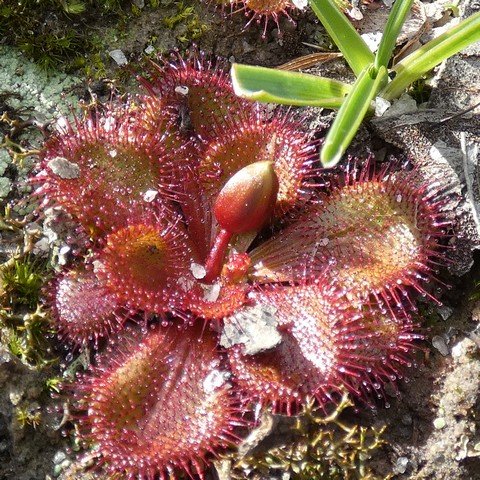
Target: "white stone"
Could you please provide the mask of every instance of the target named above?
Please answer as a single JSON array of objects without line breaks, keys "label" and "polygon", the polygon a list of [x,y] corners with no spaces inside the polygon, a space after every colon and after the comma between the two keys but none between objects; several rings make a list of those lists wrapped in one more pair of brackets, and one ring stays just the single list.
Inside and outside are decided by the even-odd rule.
[{"label": "white stone", "polygon": [[143,195],[143,197],[144,201],[148,202],[152,202],[157,197],[158,193],[158,191],[156,190],[147,190]]},{"label": "white stone", "polygon": [[113,50],[108,52],[110,57],[120,66],[123,66],[129,63],[125,55],[122,50],[118,49]]},{"label": "white stone", "polygon": [[377,97],[375,100],[375,115],[376,117],[380,117],[391,107],[391,103],[387,100],[382,98],[383,97]]},{"label": "white stone", "polygon": [[178,86],[175,88],[175,92],[180,94],[183,95],[188,95],[189,91],[189,88],[186,86]]},{"label": "white stone", "polygon": [[67,160],[66,158],[62,157],[54,157],[47,164],[53,173],[63,179],[74,179],[80,177],[80,167],[76,164]]},{"label": "white stone", "polygon": [[303,10],[308,6],[308,0],[292,0],[292,2],[298,9]]},{"label": "white stone", "polygon": [[204,294],[203,299],[208,302],[215,302],[219,297],[221,289],[221,284],[217,283],[216,283],[212,285],[207,285],[203,286],[204,292]]},{"label": "white stone", "polygon": [[372,32],[370,33],[366,33],[361,35],[361,36],[372,52],[375,53],[378,49],[382,36],[382,32]]},{"label": "white stone", "polygon": [[205,277],[206,273],[204,266],[196,263],[192,263],[190,267],[190,269],[194,277],[199,280]]},{"label": "white stone", "polygon": [[229,373],[225,371],[213,370],[205,379],[203,383],[203,388],[206,393],[212,393],[216,390],[221,387],[225,384],[229,377]]},{"label": "white stone", "polygon": [[149,55],[155,52],[155,47],[153,45],[149,45],[144,49],[144,53],[148,55]]}]

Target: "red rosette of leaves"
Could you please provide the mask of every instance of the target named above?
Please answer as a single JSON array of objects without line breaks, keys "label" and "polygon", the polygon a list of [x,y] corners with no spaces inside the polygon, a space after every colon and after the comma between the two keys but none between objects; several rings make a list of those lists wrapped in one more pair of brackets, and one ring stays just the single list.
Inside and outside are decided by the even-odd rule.
[{"label": "red rosette of leaves", "polygon": [[280,30],[279,20],[282,16],[286,17],[294,23],[289,14],[289,11],[295,8],[292,1],[288,0],[244,0],[233,2],[241,8],[235,10],[237,11],[244,11],[250,18],[245,27],[246,29],[251,23],[255,22],[259,24],[263,22],[264,27],[263,28],[262,37],[265,38],[269,21],[272,19]]},{"label": "red rosette of leaves", "polygon": [[[102,235],[125,223],[126,218],[150,209],[155,202],[148,201],[148,195],[157,191],[157,198],[165,201],[175,196],[175,181],[172,170],[171,155],[167,154],[162,139],[164,133],[144,128],[139,120],[139,111],[132,103],[122,107],[110,106],[102,113],[96,112],[82,121],[76,119],[73,126],[63,118],[59,124],[57,133],[47,141],[41,153],[40,171],[31,181],[40,185],[35,194],[44,197],[44,201],[60,205],[77,219],[87,232],[95,236]],[[178,155],[177,164],[181,163],[182,155]]]},{"label": "red rosette of leaves", "polygon": [[320,197],[319,201],[305,210],[286,228],[251,252],[252,263],[251,278],[261,282],[293,281],[306,274],[316,276],[329,264],[328,276],[341,289],[348,293],[350,300],[359,307],[373,297],[378,301],[392,308],[413,308],[409,298],[412,291],[433,298],[427,290],[429,280],[434,279],[437,268],[448,262],[446,241],[451,223],[443,209],[447,201],[446,188],[438,183],[428,183],[421,179],[416,171],[384,169],[376,173],[370,165],[359,169],[355,164],[339,177],[332,176],[330,191]]},{"label": "red rosette of leaves", "polygon": [[75,346],[84,346],[92,342],[96,347],[100,338],[108,337],[112,333],[119,331],[128,317],[128,313],[117,301],[115,297],[107,287],[99,281],[91,268],[80,268],[70,270],[55,280],[49,293],[51,307],[53,315],[52,324],[58,331],[58,335],[61,340]]},{"label": "red rosette of leaves", "polygon": [[238,403],[228,380],[229,375],[216,348],[216,339],[212,334],[197,327],[182,329],[172,327],[168,329],[154,328],[140,341],[134,339],[134,334],[123,338],[115,348],[99,358],[98,366],[82,377],[76,392],[78,408],[84,410],[80,422],[85,441],[96,445],[105,471],[111,475],[120,475],[124,478],[149,480],[178,478],[181,472],[192,477],[197,474],[201,479],[208,460],[239,440],[234,429],[244,423],[239,414]]}]

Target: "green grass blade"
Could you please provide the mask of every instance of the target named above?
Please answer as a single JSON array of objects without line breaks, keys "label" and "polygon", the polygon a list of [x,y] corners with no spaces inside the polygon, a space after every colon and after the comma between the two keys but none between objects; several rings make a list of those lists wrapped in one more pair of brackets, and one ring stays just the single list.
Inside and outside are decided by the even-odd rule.
[{"label": "green grass blade", "polygon": [[357,76],[362,72],[364,68],[374,62],[374,55],[361,37],[347,18],[336,6],[333,0],[310,0],[310,4],[313,10],[343,55],[345,59]]},{"label": "green grass blade", "polygon": [[308,74],[273,69],[239,64],[233,64],[231,70],[231,76],[235,94],[245,98],[261,102],[300,106],[317,106],[327,108],[340,108],[344,98],[350,90],[351,86],[343,82]]},{"label": "green grass blade", "polygon": [[375,67],[378,68],[382,66],[388,67],[388,64],[396,44],[396,41],[399,34],[413,3],[413,0],[396,0],[389,15],[375,59]]},{"label": "green grass blade", "polygon": [[459,52],[468,46],[480,40],[480,12],[478,12],[459,23],[459,24],[423,46],[405,58],[392,69],[397,75],[382,91],[380,95],[387,100],[391,100],[400,96],[405,89],[414,81],[451,56]]},{"label": "green grass blade", "polygon": [[381,87],[387,75],[387,69],[383,66],[377,71],[372,64],[364,69],[356,81],[341,107],[326,137],[325,142],[320,154],[320,158],[323,165],[328,168],[336,165],[339,161],[356,133],[368,110],[372,101]]}]

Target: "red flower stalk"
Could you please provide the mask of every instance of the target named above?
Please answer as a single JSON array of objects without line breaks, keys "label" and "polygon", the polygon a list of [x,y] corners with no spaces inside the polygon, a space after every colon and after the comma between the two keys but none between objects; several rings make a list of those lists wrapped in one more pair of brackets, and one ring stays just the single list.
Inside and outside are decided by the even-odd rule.
[{"label": "red flower stalk", "polygon": [[278,287],[257,298],[276,309],[275,315],[283,327],[282,343],[274,349],[255,355],[244,355],[241,345],[232,348],[229,353],[233,373],[246,399],[272,405],[274,410],[290,414],[310,396],[315,396],[321,406],[331,402],[342,387],[367,400],[372,392],[380,392],[383,384],[401,377],[401,372],[405,365],[412,365],[407,355],[413,348],[413,341],[420,337],[413,333],[414,327],[407,317],[400,323],[374,307],[361,313],[352,309],[337,294],[323,284],[290,287]]},{"label": "red flower stalk", "polygon": [[[144,196],[156,191],[163,200],[173,198],[175,189],[171,163],[162,143],[162,133],[144,129],[138,119],[139,112],[131,104],[121,108],[112,106],[102,116],[97,112],[82,122],[75,118],[75,128],[65,120],[58,133],[47,142],[41,155],[40,173],[33,179],[33,183],[42,183],[36,194],[45,196],[45,202],[49,201],[60,205],[68,212],[75,216],[86,230],[94,235],[107,233],[114,228],[125,224],[126,217],[141,213],[150,209],[155,202],[147,202]],[[178,154],[177,163],[182,158]]]},{"label": "red flower stalk", "polygon": [[213,208],[215,217],[221,229],[215,241],[205,265],[206,273],[203,281],[208,283],[217,278],[221,271],[224,263],[224,259],[230,240],[234,234],[240,234],[259,231],[271,216],[276,205],[279,186],[279,182],[271,161],[261,161],[246,166],[231,177],[222,189],[217,197]]},{"label": "red flower stalk", "polygon": [[133,223],[112,233],[106,237],[106,246],[97,256],[99,277],[116,296],[118,300],[132,308],[136,308],[148,312],[163,313],[175,308],[182,304],[193,278],[191,272],[192,257],[187,238],[179,222],[179,218],[173,221],[171,212],[164,210],[156,217],[144,222]]},{"label": "red flower stalk", "polygon": [[117,302],[115,297],[97,278],[91,269],[71,270],[56,280],[53,289],[50,293],[53,318],[53,324],[59,333],[59,338],[63,341],[78,346],[84,346],[91,342],[97,347],[99,338],[105,337],[121,329],[127,317],[127,312]]},{"label": "red flower stalk", "polygon": [[177,478],[182,472],[190,476],[197,475],[202,479],[207,458],[212,457],[239,440],[235,433],[235,427],[245,424],[239,415],[238,403],[228,381],[228,372],[223,366],[221,356],[215,351],[216,340],[214,335],[199,328],[179,329],[172,327],[168,329],[154,328],[139,342],[125,336],[115,350],[99,358],[99,366],[83,377],[77,388],[78,407],[86,409],[80,419],[85,440],[97,445],[105,471],[111,475],[120,475],[124,478],[148,480]]},{"label": "red flower stalk", "polygon": [[251,254],[252,262],[251,277],[260,282],[294,281],[306,274],[316,276],[329,263],[328,275],[338,287],[347,291],[351,298],[359,307],[372,296],[378,301],[393,307],[401,307],[413,289],[423,295],[431,296],[426,289],[429,279],[435,279],[434,274],[438,266],[446,264],[445,247],[441,242],[448,237],[445,231],[451,224],[442,210],[446,200],[443,189],[436,183],[428,184],[424,181],[420,183],[416,172],[396,171],[384,169],[375,174],[368,165],[359,171],[351,169],[337,180],[333,179],[330,192],[320,198],[318,203],[309,207],[289,226],[256,249]]}]

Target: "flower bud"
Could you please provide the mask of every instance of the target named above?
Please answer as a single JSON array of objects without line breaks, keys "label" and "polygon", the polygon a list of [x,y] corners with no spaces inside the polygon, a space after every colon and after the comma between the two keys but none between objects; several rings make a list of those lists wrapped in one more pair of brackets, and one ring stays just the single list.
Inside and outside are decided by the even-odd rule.
[{"label": "flower bud", "polygon": [[279,182],[271,161],[259,161],[243,168],[230,178],[218,195],[214,207],[214,214],[220,226],[229,232],[238,234],[258,230],[264,225],[272,213],[276,202],[279,186]]}]

